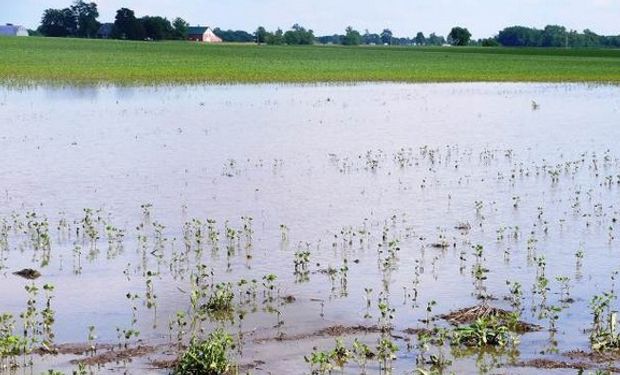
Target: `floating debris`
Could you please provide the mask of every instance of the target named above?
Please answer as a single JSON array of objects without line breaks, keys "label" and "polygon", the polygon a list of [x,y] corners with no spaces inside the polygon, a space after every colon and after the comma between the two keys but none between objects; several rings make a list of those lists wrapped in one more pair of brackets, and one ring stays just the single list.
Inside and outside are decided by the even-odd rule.
[{"label": "floating debris", "polygon": [[13,274],[29,280],[34,280],[40,277],[41,275],[42,274],[38,271],[33,269],[25,268],[21,270],[13,273]]}]

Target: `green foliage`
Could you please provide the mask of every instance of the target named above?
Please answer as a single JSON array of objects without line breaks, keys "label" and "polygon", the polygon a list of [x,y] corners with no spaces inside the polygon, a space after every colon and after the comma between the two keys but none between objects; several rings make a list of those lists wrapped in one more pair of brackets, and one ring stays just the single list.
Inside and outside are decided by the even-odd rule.
[{"label": "green foliage", "polygon": [[345,45],[358,45],[361,43],[362,39],[361,34],[350,26],[348,27],[347,27],[345,31],[346,33],[343,39],[342,43]]},{"label": "green foliage", "polygon": [[313,30],[310,29],[308,30],[301,26],[295,23],[289,31],[285,32],[283,37],[284,41],[287,45],[310,45],[314,43],[314,35]]},{"label": "green foliage", "polygon": [[227,312],[233,310],[233,303],[234,295],[231,283],[221,283],[216,285],[214,289],[207,302],[206,306],[207,310],[214,312]]},{"label": "green foliage", "polygon": [[600,82],[620,82],[620,50],[606,49],[547,49],[454,47],[450,48],[421,47],[413,48],[374,46],[362,48],[347,48],[320,46],[293,47],[279,46],[260,48],[255,45],[205,45],[181,42],[165,42],[153,43],[105,40],[63,39],[30,37],[26,38],[0,38],[0,80],[6,84],[19,83],[95,84],[99,83],[136,84],[267,82],[343,82],[366,81],[426,82],[469,81]]},{"label": "green foliage", "polygon": [[185,39],[187,36],[187,32],[190,24],[183,19],[179,17],[178,17],[173,20],[173,21],[172,25],[174,29],[177,38],[181,39]]},{"label": "green foliage", "polygon": [[457,46],[464,46],[468,45],[471,37],[471,34],[467,28],[459,27],[458,26],[452,28],[448,36],[448,41],[449,39],[450,44]]},{"label": "green foliage", "polygon": [[455,345],[459,345],[481,347],[489,345],[492,346],[504,346],[509,342],[510,336],[510,330],[508,326],[502,323],[496,317],[488,317],[486,318],[479,318],[471,324],[464,326],[458,327],[453,331],[452,342]]},{"label": "green foliage", "polygon": [[219,28],[216,28],[212,31],[225,42],[235,42],[246,43],[255,42],[255,36],[245,31],[241,30],[223,30]]},{"label": "green foliage", "polygon": [[426,43],[426,38],[422,32],[418,32],[415,37],[413,41],[417,44],[415,45],[425,45]]},{"label": "green foliage", "polygon": [[76,20],[77,24],[76,36],[80,37],[91,38],[95,37],[99,28],[100,24],[97,20],[99,13],[97,8],[97,4],[93,2],[87,3],[82,0],[77,0],[71,8]]},{"label": "green foliage", "polygon": [[222,330],[216,330],[210,334],[207,340],[199,342],[192,342],[187,350],[180,358],[177,366],[174,370],[173,374],[178,375],[194,375],[198,374],[205,375],[220,375],[228,373],[232,367],[229,351],[234,347],[233,337]]},{"label": "green foliage", "polygon": [[14,335],[14,331],[15,321],[13,315],[4,313],[0,315],[0,365],[8,363],[9,367],[15,365],[15,358],[27,352],[29,345],[29,341],[21,336]]},{"label": "green foliage", "polygon": [[609,47],[616,48],[620,47],[620,36],[605,36],[599,35],[587,29],[580,33],[574,30],[567,30],[565,27],[557,25],[547,25],[543,30],[521,26],[515,26],[507,27],[500,31],[496,39],[501,45],[511,47],[565,47],[578,48],[587,47],[591,48],[598,47]]},{"label": "green foliage", "polygon": [[53,37],[65,37],[71,35],[75,35],[77,28],[77,23],[73,11],[69,8],[65,8],[63,9],[47,9],[45,10],[41,20],[41,24],[38,30],[42,35]]},{"label": "green foliage", "polygon": [[613,293],[604,293],[601,295],[597,295],[592,298],[590,305],[593,317],[593,323],[590,335],[590,341],[592,349],[596,351],[603,351],[620,349],[620,335],[617,331],[617,312],[611,310],[611,306],[616,297]]},{"label": "green foliage", "polygon": [[389,29],[384,29],[380,35],[382,43],[385,44],[389,45],[392,44],[393,34],[391,30]]},{"label": "green foliage", "polygon": [[175,30],[170,22],[166,18],[158,17],[159,16],[154,17],[144,16],[139,21],[141,24],[144,31],[144,36],[149,39],[154,40],[174,39],[175,35]]},{"label": "green foliage", "polygon": [[117,11],[115,19],[113,33],[114,38],[120,39],[139,40],[143,40],[146,34],[143,26],[139,20],[137,19],[133,10],[126,8],[122,8]]},{"label": "green foliage", "polygon": [[484,47],[496,47],[500,46],[499,42],[494,38],[488,38],[481,40],[480,44]]},{"label": "green foliage", "polygon": [[255,33],[256,42],[259,44],[261,44],[266,43],[267,39],[268,33],[264,27],[263,26],[259,26],[261,27],[258,27]]},{"label": "green foliage", "polygon": [[[311,374],[329,374],[334,369],[342,369],[355,354],[345,346],[342,339],[336,339],[336,346],[330,351],[313,351],[310,356],[305,356],[304,358],[306,362],[310,364],[311,370]],[[356,347],[354,343],[354,349],[360,350],[361,348],[359,341]],[[364,347],[368,350],[368,347]]]},{"label": "green foliage", "polygon": [[284,41],[283,32],[281,29],[277,29],[274,33],[267,33],[265,37],[266,43],[270,45],[280,45],[284,44]]}]

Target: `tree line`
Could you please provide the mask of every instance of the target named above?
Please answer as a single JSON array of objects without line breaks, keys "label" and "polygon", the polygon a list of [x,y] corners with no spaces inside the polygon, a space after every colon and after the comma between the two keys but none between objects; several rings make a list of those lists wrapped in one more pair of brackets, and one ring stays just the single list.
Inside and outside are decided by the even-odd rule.
[{"label": "tree line", "polygon": [[565,27],[557,25],[548,25],[543,30],[521,26],[516,26],[508,27],[499,32],[496,38],[497,43],[503,46],[520,47],[567,47],[571,48],[590,47],[611,47],[616,48],[620,47],[620,36],[607,36],[599,35],[587,29],[580,33],[574,30],[567,30]]},{"label": "tree line", "polygon": [[[57,37],[69,37],[96,38],[102,24],[98,20],[99,15],[97,4],[93,2],[88,3],[81,0],[76,0],[70,7],[62,9],[45,9],[37,33],[44,36]],[[145,16],[138,19],[132,9],[122,8],[117,11],[116,16],[108,37],[119,39],[142,40],[162,40],[185,39],[189,24],[181,18],[177,18],[171,22],[167,18],[156,16]]]},{"label": "tree line", "polygon": [[[542,29],[519,26],[506,27],[493,37],[484,39],[472,40],[468,29],[460,26],[453,27],[446,37],[432,33],[426,37],[421,31],[413,37],[396,37],[388,27],[380,33],[372,33],[367,30],[362,34],[349,25],[343,33],[316,37],[312,29],[296,24],[286,31],[279,29],[270,32],[261,26],[253,33],[241,30],[225,30],[218,28],[213,29],[214,33],[224,41],[279,45],[337,44],[342,45],[420,45],[437,46],[447,44],[462,46],[551,47],[620,47],[620,36],[609,36],[599,35],[587,29],[580,33],[558,25],[549,25]],[[43,14],[40,26],[31,34],[55,37],[72,37],[91,38],[102,37],[98,33],[102,24],[98,21],[99,13],[96,3],[77,0],[70,6],[63,9],[46,9]],[[189,24],[181,18],[176,18],[172,21],[160,16],[145,16],[138,18],[132,9],[122,8],[117,11],[115,19],[105,37],[134,40],[175,40],[186,39]]]}]

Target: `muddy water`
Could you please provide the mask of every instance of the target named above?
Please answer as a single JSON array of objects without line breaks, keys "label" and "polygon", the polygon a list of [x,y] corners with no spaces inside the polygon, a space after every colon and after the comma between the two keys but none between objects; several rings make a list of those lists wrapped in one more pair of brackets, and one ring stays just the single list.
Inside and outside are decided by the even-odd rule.
[{"label": "muddy water", "polygon": [[[591,326],[590,298],[614,287],[613,273],[619,270],[617,228],[619,188],[620,88],[609,86],[525,84],[449,84],[415,85],[375,84],[347,86],[249,86],[145,88],[0,88],[0,214],[11,227],[1,256],[0,310],[18,315],[26,309],[28,282],[11,273],[25,267],[37,268],[44,274],[35,284],[54,284],[55,343],[86,343],[89,326],[95,326],[99,344],[118,344],[117,329],[137,328],[145,345],[165,345],[170,342],[169,320],[179,311],[190,313],[191,276],[200,262],[212,270],[214,282],[258,279],[258,301],[240,323],[203,322],[205,332],[223,324],[230,333],[243,334],[239,364],[259,364],[252,373],[309,373],[304,359],[314,348],[333,349],[334,338],[312,334],[327,326],[377,325],[380,314],[376,306],[382,290],[394,311],[393,327],[399,349],[394,373],[412,373],[416,366],[416,338],[402,330],[424,327],[428,302],[436,301],[431,317],[479,303],[471,271],[475,261],[472,245],[484,245],[483,264],[489,271],[483,285],[491,305],[510,310],[508,280],[523,285],[522,319],[544,329],[521,336],[516,358],[477,353],[455,357],[444,347],[452,361],[451,370],[460,373],[484,373],[486,363],[493,373],[540,373],[541,369],[512,367],[515,361],[542,358],[565,360],[564,352],[589,348],[587,328]],[[200,261],[196,261],[194,243],[185,257],[183,224],[194,218],[215,220],[220,235],[217,250],[206,240]],[[31,237],[13,228],[28,222],[27,211],[48,219],[51,244],[48,263],[43,266],[41,251],[33,249]],[[292,303],[272,303],[281,314],[264,310],[262,276],[275,273],[277,296],[295,296]],[[130,373],[168,373],[153,369],[149,361],[171,350],[159,349],[124,364],[107,364],[107,369],[129,369]],[[99,240],[94,248],[76,234],[86,207],[96,211]],[[52,368],[70,370],[72,356],[34,357],[35,372]],[[294,252],[300,249],[310,249],[308,281],[300,282],[294,273]],[[106,224],[126,231],[121,250],[110,251],[104,228]],[[545,300],[533,291],[542,255],[549,284]],[[541,317],[539,306],[561,306],[554,334],[548,317]],[[146,307],[147,271],[151,271],[156,308]],[[569,276],[571,303],[562,302],[562,288],[555,276]],[[398,254],[385,266],[388,242],[398,240]],[[226,226],[238,231],[227,252]],[[243,218],[252,217],[252,236],[243,230]],[[374,346],[377,334],[357,335]],[[270,340],[279,334],[298,338],[286,341]],[[431,246],[444,240],[449,246],[443,250]],[[469,223],[471,230],[454,229],[460,223]],[[429,325],[449,326],[439,319]],[[346,372],[360,373],[352,364]],[[145,216],[144,203],[153,205]],[[378,372],[375,362],[368,369]]]}]

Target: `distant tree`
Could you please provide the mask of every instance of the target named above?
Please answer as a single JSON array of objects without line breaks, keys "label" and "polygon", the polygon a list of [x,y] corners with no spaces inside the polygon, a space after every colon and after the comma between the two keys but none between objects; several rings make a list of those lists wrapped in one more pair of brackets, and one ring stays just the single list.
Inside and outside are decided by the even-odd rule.
[{"label": "distant tree", "polygon": [[382,44],[382,41],[380,35],[374,33],[372,34],[366,29],[364,34],[362,37],[362,42],[367,45],[375,45]]},{"label": "distant tree", "polygon": [[393,34],[391,30],[389,29],[384,29],[381,34],[381,39],[383,44],[392,44],[392,40]]},{"label": "distant tree", "polygon": [[431,33],[427,39],[427,44],[436,46],[440,46],[444,44],[446,42],[444,37],[443,36],[439,36],[434,33]]},{"label": "distant tree", "polygon": [[317,37],[318,42],[322,44],[344,44],[344,41],[345,35],[335,34],[331,35]]},{"label": "distant tree", "polygon": [[145,36],[145,33],[141,22],[136,18],[133,10],[126,8],[120,8],[117,12],[114,24],[113,37],[120,39],[139,40],[143,40]]},{"label": "distant tree", "polygon": [[140,19],[140,23],[144,31],[144,35],[147,39],[156,40],[173,39],[175,35],[175,31],[170,21],[165,18],[157,16],[152,17],[150,16],[145,16]]},{"label": "distant tree", "polygon": [[256,31],[255,34],[256,43],[259,44],[261,44],[266,43],[267,33],[266,29],[262,26],[259,26]]},{"label": "distant tree", "polygon": [[415,37],[413,41],[417,44],[415,45],[425,45],[426,43],[426,39],[423,33],[422,32],[418,32]]},{"label": "distant tree", "polygon": [[76,36],[80,37],[89,38],[95,37],[100,26],[100,24],[97,20],[99,13],[97,8],[97,4],[93,2],[87,3],[81,0],[76,0],[70,9],[73,13],[76,20],[77,27]]},{"label": "distant tree", "polygon": [[464,46],[468,45],[471,37],[471,34],[467,28],[464,28],[456,26],[458,27],[453,27],[448,36],[448,41],[449,39],[450,44],[457,46]]},{"label": "distant tree", "polygon": [[299,34],[293,30],[289,30],[284,33],[284,42],[289,45],[296,45],[300,44]]},{"label": "distant tree", "polygon": [[568,34],[566,28],[562,26],[554,25],[547,25],[544,29],[542,33],[542,38],[541,43],[542,47],[560,47],[567,46],[568,42]]},{"label": "distant tree", "polygon": [[181,39],[186,39],[189,26],[189,23],[187,22],[183,19],[179,17],[176,17],[173,22],[172,25],[174,29],[176,38]]},{"label": "distant tree", "polygon": [[583,46],[586,47],[597,47],[602,45],[602,40],[603,42],[604,37],[602,37],[588,29],[583,30]]},{"label": "distant tree", "polygon": [[219,28],[216,28],[212,31],[225,42],[233,42],[250,43],[255,42],[255,37],[254,35],[242,30],[223,30]]},{"label": "distant tree", "polygon": [[479,44],[484,47],[495,47],[500,46],[499,42],[494,38],[487,38],[480,40]]},{"label": "distant tree", "polygon": [[268,33],[266,36],[266,43],[270,45],[280,45],[284,44],[284,39],[282,30],[278,28],[274,33]]},{"label": "distant tree", "polygon": [[54,37],[63,37],[75,35],[77,28],[77,22],[70,8],[60,9],[50,9],[45,9],[38,31],[45,36]]},{"label": "distant tree", "polygon": [[505,28],[498,33],[497,40],[501,45],[511,47],[532,47],[541,45],[542,32],[536,29],[520,26],[513,26]]},{"label": "distant tree", "polygon": [[361,43],[362,39],[361,34],[350,26],[348,26],[345,31],[345,35],[342,41],[342,44],[347,45],[358,45]]},{"label": "distant tree", "polygon": [[312,29],[307,30],[303,27],[295,23],[289,31],[285,32],[283,37],[286,44],[291,45],[309,45],[314,43],[314,34]]}]

